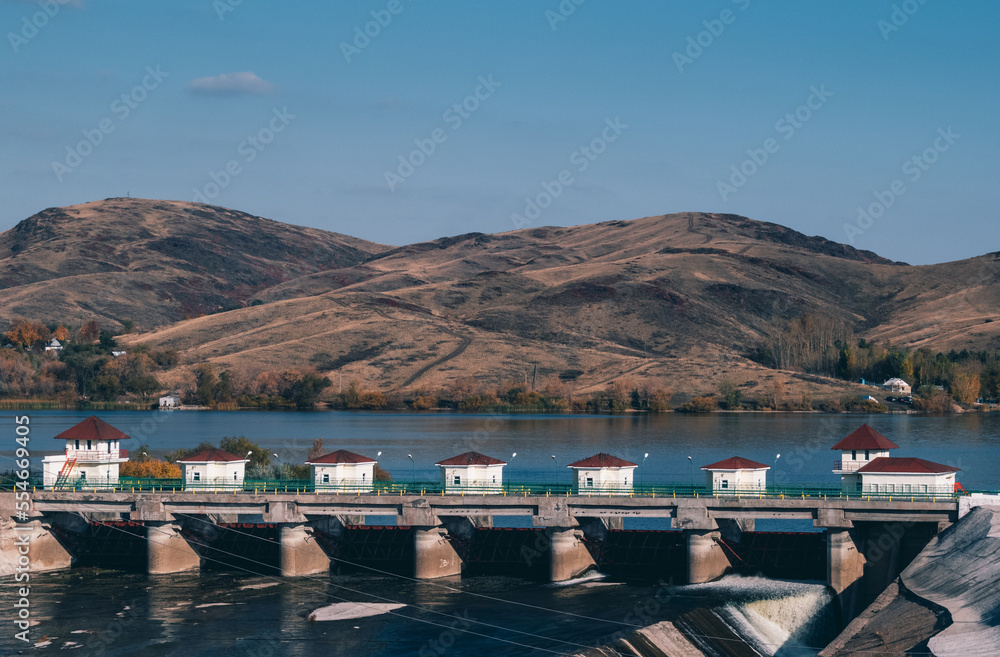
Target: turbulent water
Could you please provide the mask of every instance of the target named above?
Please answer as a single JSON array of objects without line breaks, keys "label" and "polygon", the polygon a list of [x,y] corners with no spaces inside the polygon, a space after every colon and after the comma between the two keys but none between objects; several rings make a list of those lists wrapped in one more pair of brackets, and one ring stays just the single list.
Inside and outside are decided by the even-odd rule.
[{"label": "turbulent water", "polygon": [[712,611],[739,636],[762,655],[775,655],[779,657],[802,657],[814,655],[834,637],[836,632],[832,607],[833,597],[823,583],[781,581],[733,575],[713,583],[678,587],[677,594],[725,600],[720,606],[712,606]]}]

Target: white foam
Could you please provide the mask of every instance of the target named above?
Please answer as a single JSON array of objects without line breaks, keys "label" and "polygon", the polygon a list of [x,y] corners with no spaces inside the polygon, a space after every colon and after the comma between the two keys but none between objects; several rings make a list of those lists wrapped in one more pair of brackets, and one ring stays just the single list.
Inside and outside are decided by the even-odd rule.
[{"label": "white foam", "polygon": [[552,583],[547,585],[552,588],[559,588],[569,586],[574,586],[590,581],[603,579],[607,576],[597,571],[591,571],[579,577],[565,581]]},{"label": "white foam", "polygon": [[196,609],[200,609],[212,607],[225,606],[230,606],[235,603],[206,603],[199,605],[195,606]]},{"label": "white foam", "polygon": [[816,655],[818,650],[811,645],[818,640],[822,644],[822,637],[830,621],[829,615],[822,613],[832,599],[825,586],[819,583],[800,582],[734,575],[710,583],[677,587],[675,591],[679,593],[710,593],[731,601],[716,610],[717,614],[760,653],[771,656],[779,652],[784,657],[802,657]]},{"label": "white foam", "polygon": [[336,603],[313,611],[307,618],[311,621],[326,621],[347,620],[381,615],[407,606],[403,604],[379,603],[349,603]]},{"label": "white foam", "polygon": [[266,582],[264,583],[252,584],[246,585],[239,587],[239,590],[257,589],[261,589],[280,585],[280,582]]}]

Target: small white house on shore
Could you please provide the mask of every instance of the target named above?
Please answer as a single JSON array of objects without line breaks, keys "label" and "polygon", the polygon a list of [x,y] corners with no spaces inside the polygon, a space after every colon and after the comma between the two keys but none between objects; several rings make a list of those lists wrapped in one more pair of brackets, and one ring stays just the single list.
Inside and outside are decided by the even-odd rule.
[{"label": "small white house on shore", "polygon": [[325,490],[351,492],[369,492],[374,490],[376,460],[345,450],[338,450],[305,462],[310,468],[310,477],[315,486],[316,490]]},{"label": "small white house on shore", "polygon": [[508,464],[504,461],[475,452],[469,452],[435,463],[440,468],[442,485],[446,493],[468,493],[501,492],[503,487],[503,467]]},{"label": "small white house on shore", "polygon": [[632,492],[634,481],[634,471],[639,465],[605,453],[600,453],[588,458],[572,463],[566,466],[574,470],[573,493],[578,494],[597,493],[626,495]]},{"label": "small white house on shore", "polygon": [[96,487],[117,485],[120,464],[128,461],[127,451],[120,448],[121,441],[131,438],[94,415],[55,436],[56,440],[65,441],[65,453],[43,457],[43,486],[48,489],[65,485]]},{"label": "small white house on shore", "polygon": [[748,459],[736,456],[700,468],[706,472],[706,486],[715,493],[728,493],[758,492],[766,490],[766,474],[770,466]]},{"label": "small white house on shore", "polygon": [[61,352],[64,348],[60,341],[54,337],[45,347],[44,350],[46,352]]},{"label": "small white house on shore", "polygon": [[900,378],[891,378],[881,385],[884,390],[890,391],[895,395],[904,395],[908,396],[911,395],[911,386],[905,381]]},{"label": "small white house on shore", "polygon": [[957,468],[911,457],[881,457],[875,459],[858,470],[859,479],[856,484],[855,492],[862,494],[898,494],[902,496],[909,495],[952,494],[955,490]]},{"label": "small white house on shore", "polygon": [[161,409],[178,408],[181,404],[181,399],[179,394],[175,393],[170,393],[159,398],[159,408]]},{"label": "small white house on shore", "polygon": [[245,468],[248,458],[239,456],[217,448],[212,448],[176,461],[182,468],[182,477],[185,489],[224,488],[230,489],[237,488],[242,488],[245,476]]}]

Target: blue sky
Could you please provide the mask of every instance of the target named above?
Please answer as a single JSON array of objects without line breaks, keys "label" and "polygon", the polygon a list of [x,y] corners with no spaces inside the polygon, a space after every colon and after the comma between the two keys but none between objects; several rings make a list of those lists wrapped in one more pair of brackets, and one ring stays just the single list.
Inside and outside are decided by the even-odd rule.
[{"label": "blue sky", "polygon": [[322,228],[394,245],[474,231],[499,232],[525,226],[569,225],[682,211],[728,212],[774,222],[917,264],[947,261],[999,250],[996,227],[1000,49],[1000,6],[985,0],[956,3],[932,0],[625,2],[566,0],[483,2],[392,0],[342,2],[238,0],[0,0],[0,230],[42,209],[124,195],[210,202],[286,222]]}]

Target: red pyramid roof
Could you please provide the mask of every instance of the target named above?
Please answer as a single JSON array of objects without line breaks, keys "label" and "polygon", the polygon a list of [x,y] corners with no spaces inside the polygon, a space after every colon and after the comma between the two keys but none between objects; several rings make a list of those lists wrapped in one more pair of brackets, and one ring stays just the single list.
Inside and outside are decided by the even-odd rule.
[{"label": "red pyramid roof", "polygon": [[944,465],[913,457],[879,457],[860,468],[857,472],[866,473],[896,473],[919,474],[939,474],[959,471],[959,468]]},{"label": "red pyramid roof", "polygon": [[218,448],[213,448],[176,460],[180,463],[190,462],[194,463],[205,462],[226,462],[241,461],[248,460],[243,457],[238,456]]},{"label": "red pyramid roof", "polygon": [[770,469],[770,466],[741,457],[732,457],[722,461],[701,467],[702,470],[732,470],[755,469]]},{"label": "red pyramid roof", "polygon": [[623,468],[638,467],[637,464],[624,460],[606,453],[600,453],[595,455],[568,465],[569,468]]},{"label": "red pyramid roof", "polygon": [[880,449],[881,450],[899,448],[896,444],[866,424],[863,425],[832,447],[831,449],[838,450]]},{"label": "red pyramid roof", "polygon": [[56,440],[89,440],[116,441],[130,439],[129,436],[95,416],[92,416],[55,436]]},{"label": "red pyramid roof", "polygon": [[506,465],[506,462],[472,451],[436,463],[437,466],[459,466],[476,465],[480,466],[499,465]]},{"label": "red pyramid roof", "polygon": [[338,450],[307,461],[306,464],[345,464],[376,463],[375,459],[370,458],[345,450]]}]

